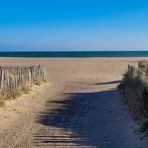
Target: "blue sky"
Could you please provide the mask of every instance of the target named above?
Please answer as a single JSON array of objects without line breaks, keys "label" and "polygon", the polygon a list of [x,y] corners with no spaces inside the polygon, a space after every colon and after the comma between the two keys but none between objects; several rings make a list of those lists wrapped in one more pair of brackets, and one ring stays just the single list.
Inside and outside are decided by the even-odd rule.
[{"label": "blue sky", "polygon": [[148,50],[148,0],[12,0],[0,0],[0,50],[50,50],[48,51],[69,50]]}]

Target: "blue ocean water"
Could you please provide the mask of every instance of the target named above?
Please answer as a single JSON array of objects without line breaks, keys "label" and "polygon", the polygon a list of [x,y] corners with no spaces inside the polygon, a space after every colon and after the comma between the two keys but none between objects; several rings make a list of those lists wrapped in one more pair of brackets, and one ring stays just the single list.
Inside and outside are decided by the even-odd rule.
[{"label": "blue ocean water", "polygon": [[37,58],[35,57],[46,58],[62,57],[67,58],[75,58],[88,57],[86,58],[93,57],[148,57],[148,51],[58,51],[54,52],[48,51],[42,51],[44,52],[40,51],[39,52],[31,51],[22,51],[24,52],[20,51],[14,52],[10,51],[12,52],[0,52],[0,57],[30,57]]}]

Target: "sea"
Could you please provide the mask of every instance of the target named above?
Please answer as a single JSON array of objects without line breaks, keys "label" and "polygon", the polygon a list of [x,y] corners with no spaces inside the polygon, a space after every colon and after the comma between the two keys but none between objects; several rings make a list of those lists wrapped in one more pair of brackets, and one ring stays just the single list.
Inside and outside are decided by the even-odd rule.
[{"label": "sea", "polygon": [[0,57],[22,57],[39,58],[79,58],[100,57],[148,57],[148,51],[55,51],[57,52],[51,51],[8,51],[10,52],[6,51],[8,52],[0,52]]}]

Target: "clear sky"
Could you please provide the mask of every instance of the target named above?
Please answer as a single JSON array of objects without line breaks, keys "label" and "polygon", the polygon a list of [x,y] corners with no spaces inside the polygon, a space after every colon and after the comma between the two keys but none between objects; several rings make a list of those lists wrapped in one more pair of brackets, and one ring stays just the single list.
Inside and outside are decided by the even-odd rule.
[{"label": "clear sky", "polygon": [[47,50],[51,51],[64,50],[132,50],[148,50],[148,0],[0,0],[0,50]]}]

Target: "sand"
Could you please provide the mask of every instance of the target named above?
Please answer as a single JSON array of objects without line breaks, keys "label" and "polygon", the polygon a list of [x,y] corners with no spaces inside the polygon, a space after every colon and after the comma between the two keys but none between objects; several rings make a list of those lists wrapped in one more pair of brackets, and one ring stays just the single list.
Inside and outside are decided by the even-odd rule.
[{"label": "sand", "polygon": [[132,118],[126,107],[121,101],[121,96],[116,88],[122,78],[122,74],[127,70],[127,64],[136,64],[138,60],[145,59],[148,58],[77,58],[79,59],[71,58],[52,58],[48,59],[38,58],[0,58],[1,65],[28,65],[41,64],[46,66],[48,75],[49,83],[45,84],[40,87],[34,87],[32,92],[14,100],[6,102],[6,106],[0,109],[0,148],[14,148],[12,147],[21,148],[41,147],[58,148],[107,148],[147,148],[148,146],[146,138],[141,138],[144,136],[138,131],[139,127]]}]

